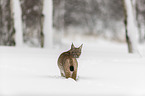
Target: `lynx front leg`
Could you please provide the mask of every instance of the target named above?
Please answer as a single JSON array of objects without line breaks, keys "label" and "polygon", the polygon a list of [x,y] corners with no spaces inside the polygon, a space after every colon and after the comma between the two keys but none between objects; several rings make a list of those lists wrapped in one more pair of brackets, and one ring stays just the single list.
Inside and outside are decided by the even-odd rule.
[{"label": "lynx front leg", "polygon": [[65,77],[63,73],[60,74],[62,75],[60,76]]}]

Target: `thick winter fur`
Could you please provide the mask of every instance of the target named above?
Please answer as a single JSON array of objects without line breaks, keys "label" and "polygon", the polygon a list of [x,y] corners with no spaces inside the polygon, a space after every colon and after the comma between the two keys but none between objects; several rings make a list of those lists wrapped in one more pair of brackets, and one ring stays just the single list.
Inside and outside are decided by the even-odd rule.
[{"label": "thick winter fur", "polygon": [[76,59],[77,57],[78,59],[81,54],[82,45],[78,48],[76,48],[73,44],[72,42],[71,49],[69,51],[65,52],[64,52],[59,56],[58,61],[58,66],[60,70],[61,76],[68,78],[74,78],[72,79],[76,80],[77,73],[78,63]]}]

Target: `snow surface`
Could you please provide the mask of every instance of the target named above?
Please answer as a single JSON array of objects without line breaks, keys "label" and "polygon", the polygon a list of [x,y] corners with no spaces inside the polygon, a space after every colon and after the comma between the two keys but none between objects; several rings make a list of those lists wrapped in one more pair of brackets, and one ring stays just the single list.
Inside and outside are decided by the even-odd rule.
[{"label": "snow surface", "polygon": [[[67,45],[65,48],[53,49],[48,49],[30,48],[0,47],[0,96],[57,96],[55,95],[62,96],[60,95],[67,96],[79,96],[84,95],[90,96],[94,95],[101,96],[145,96],[145,49],[144,51],[145,46],[141,46],[139,47],[141,55],[135,54],[127,54],[127,47],[125,44],[121,44],[106,42],[99,41],[95,43],[84,43],[83,50],[82,54],[78,60],[79,63],[78,78],[77,82],[72,79],[66,79],[60,76],[59,70],[57,66],[57,60],[60,53],[69,49],[71,45]],[[75,44],[79,46],[81,44]]]}]

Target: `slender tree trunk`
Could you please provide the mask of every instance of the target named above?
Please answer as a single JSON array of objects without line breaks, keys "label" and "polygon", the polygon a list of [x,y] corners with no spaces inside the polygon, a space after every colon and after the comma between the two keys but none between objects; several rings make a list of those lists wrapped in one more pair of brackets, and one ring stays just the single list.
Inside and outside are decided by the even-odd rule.
[{"label": "slender tree trunk", "polygon": [[42,19],[43,21],[42,14],[43,4],[43,0],[19,0],[21,1],[22,15],[22,20],[23,30],[24,42],[27,46],[38,47],[42,47],[43,44],[42,43],[43,38],[42,27]]},{"label": "slender tree trunk", "polygon": [[43,12],[44,14],[44,25],[43,29],[44,37],[44,48],[52,48],[53,42],[53,27],[52,29],[53,25],[53,21],[52,23],[53,18],[52,20],[53,14],[53,2],[52,4],[53,0],[44,0]]},{"label": "slender tree trunk", "polygon": [[128,48],[128,52],[131,53],[133,52],[132,48],[132,44],[130,40],[130,37],[128,36],[127,23],[127,12],[125,4],[125,1],[123,0],[123,4],[124,12],[124,19],[125,29],[125,33],[126,37],[125,35],[126,39],[126,40]]},{"label": "slender tree trunk", "polygon": [[22,23],[22,16],[21,18],[22,14],[20,5],[20,1],[18,0],[13,0],[13,6],[14,20],[14,24],[16,32],[15,36],[16,46],[18,47],[22,47],[23,45],[23,36]]},{"label": "slender tree trunk", "polygon": [[64,28],[65,30],[64,25],[64,21],[65,7],[65,1],[67,0],[53,0],[53,10],[54,8],[53,13],[53,22],[54,30],[57,31],[52,33],[56,34],[54,36],[55,39],[54,40],[55,44],[58,44],[60,47],[62,44],[62,42],[61,42],[64,35]]},{"label": "slender tree trunk", "polygon": [[15,35],[14,25],[12,11],[12,0],[0,0],[0,45],[13,46],[15,45],[14,35]]},{"label": "slender tree trunk", "polygon": [[144,18],[145,14],[145,10],[144,7],[145,5],[144,0],[137,0],[136,5],[137,18],[137,22],[139,31],[139,42],[142,43],[145,41],[145,37],[144,39],[145,33],[145,16]]},{"label": "slender tree trunk", "polygon": [[125,18],[124,21],[125,26],[126,40],[128,48],[128,52],[131,53],[133,53],[137,51],[137,45],[136,44],[137,40],[135,39],[137,39],[135,35],[136,35],[136,31],[137,31],[135,24],[135,19],[133,11],[133,5],[131,1],[132,0],[123,0],[124,15]]}]

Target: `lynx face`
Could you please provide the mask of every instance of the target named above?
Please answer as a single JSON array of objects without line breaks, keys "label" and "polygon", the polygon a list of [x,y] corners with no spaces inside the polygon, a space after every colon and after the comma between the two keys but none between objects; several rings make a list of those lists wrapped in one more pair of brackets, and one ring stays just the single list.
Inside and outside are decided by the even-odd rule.
[{"label": "lynx face", "polygon": [[74,58],[79,58],[79,57],[81,54],[82,45],[78,48],[76,48],[72,43],[71,48],[70,52],[69,50],[71,56]]}]

